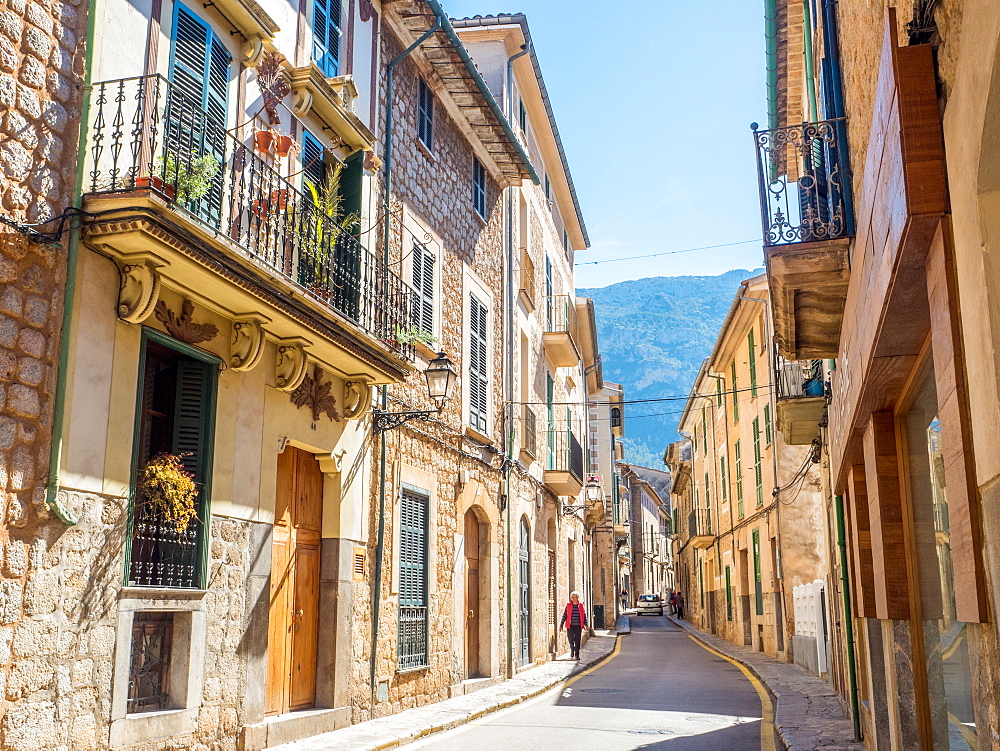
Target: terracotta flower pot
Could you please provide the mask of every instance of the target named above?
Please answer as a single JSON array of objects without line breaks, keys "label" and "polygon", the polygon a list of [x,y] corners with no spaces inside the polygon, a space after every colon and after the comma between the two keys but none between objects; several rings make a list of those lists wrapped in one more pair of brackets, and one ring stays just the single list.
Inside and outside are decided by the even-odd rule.
[{"label": "terracotta flower pot", "polygon": [[285,210],[287,206],[288,194],[288,189],[278,189],[270,192],[270,204],[273,209],[280,211]]},{"label": "terracotta flower pot", "polygon": [[176,187],[171,184],[165,183],[162,178],[155,176],[142,176],[136,178],[135,184],[136,188],[143,188],[155,190],[170,200],[173,200],[176,196]]},{"label": "terracotta flower pot", "polygon": [[291,150],[293,142],[291,136],[287,135],[277,135],[274,142],[275,148],[275,152],[277,156],[283,158],[288,156]]},{"label": "terracotta flower pot", "polygon": [[269,151],[274,140],[274,133],[267,130],[256,131],[254,135],[255,143],[255,147],[257,151],[263,154]]}]

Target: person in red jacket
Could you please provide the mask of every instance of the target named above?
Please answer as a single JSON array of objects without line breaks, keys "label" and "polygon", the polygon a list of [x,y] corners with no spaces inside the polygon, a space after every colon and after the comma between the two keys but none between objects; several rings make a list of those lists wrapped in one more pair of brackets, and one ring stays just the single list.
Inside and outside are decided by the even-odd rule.
[{"label": "person in red jacket", "polygon": [[568,639],[571,651],[571,659],[580,660],[580,652],[582,629],[586,627],[587,623],[585,608],[579,600],[579,593],[575,591],[570,594],[570,601],[566,606],[560,624],[560,632],[565,627],[567,631]]}]

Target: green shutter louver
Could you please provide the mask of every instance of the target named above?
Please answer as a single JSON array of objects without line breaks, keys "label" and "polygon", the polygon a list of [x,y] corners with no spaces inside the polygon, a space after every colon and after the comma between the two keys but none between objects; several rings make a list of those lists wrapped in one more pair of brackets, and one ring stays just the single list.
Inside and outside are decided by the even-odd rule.
[{"label": "green shutter louver", "polygon": [[743,471],[741,455],[741,443],[738,439],[735,443],[735,474],[737,505],[737,513],[739,518],[744,517],[743,494]]},{"label": "green shutter louver", "polygon": [[748,333],[748,361],[750,377],[750,385],[751,397],[757,397],[757,378],[756,355],[754,336],[754,331],[752,328]]},{"label": "green shutter louver", "polygon": [[728,500],[728,487],[725,455],[719,458],[720,466],[721,492],[721,498],[724,503]]},{"label": "green shutter louver", "polygon": [[733,422],[736,423],[739,421],[739,398],[737,384],[737,369],[735,359],[731,364],[731,380],[733,412]]},{"label": "green shutter louver", "polygon": [[752,549],[754,573],[755,591],[755,599],[756,613],[758,616],[763,615],[762,576],[761,565],[760,542],[760,535],[759,528],[755,528],[752,533]]},{"label": "green shutter louver", "polygon": [[313,136],[307,132],[304,132],[302,146],[302,171],[303,183],[308,194],[312,187],[320,196],[325,180],[325,171],[324,150],[321,143]]},{"label": "green shutter louver", "polygon": [[[347,157],[341,172],[340,179],[341,212],[343,216],[355,215],[360,219],[362,212],[362,202],[364,171],[364,151],[359,150]],[[359,222],[345,228],[352,234],[357,234],[360,229]]]},{"label": "green shutter louver", "polygon": [[[172,452],[180,457],[186,469],[194,475],[195,482],[203,488],[211,462],[212,448],[211,444],[215,412],[214,379],[213,367],[208,363],[182,359],[177,362],[172,443]],[[203,505],[208,500],[203,497],[199,499]]]},{"label": "green shutter louver", "polygon": [[399,506],[399,600],[398,651],[399,669],[404,670],[422,667],[428,665],[428,604],[429,510],[429,498],[404,488]]},{"label": "green shutter louver", "polygon": [[763,411],[764,415],[765,437],[765,441],[766,445],[770,445],[772,442],[772,425],[770,405],[765,405]]},{"label": "green shutter louver", "polygon": [[325,77],[330,78],[338,75],[339,67],[339,58],[341,11],[341,0],[314,0],[313,27],[313,43],[312,58]]},{"label": "green shutter louver", "polygon": [[487,328],[488,314],[486,306],[470,293],[470,327],[469,331],[470,343],[469,374],[469,422],[472,427],[482,433],[486,433],[488,422],[488,332]]},{"label": "green shutter louver", "polygon": [[412,274],[411,281],[416,294],[414,295],[412,325],[431,335],[434,331],[434,303],[435,265],[436,259],[433,253],[420,243],[414,241],[412,247]]},{"label": "green shutter louver", "polygon": [[760,440],[761,434],[760,435],[759,418],[755,417],[752,423],[752,430],[754,445],[755,481],[756,487],[756,501],[757,507],[761,507],[763,503],[762,466],[762,453]]}]

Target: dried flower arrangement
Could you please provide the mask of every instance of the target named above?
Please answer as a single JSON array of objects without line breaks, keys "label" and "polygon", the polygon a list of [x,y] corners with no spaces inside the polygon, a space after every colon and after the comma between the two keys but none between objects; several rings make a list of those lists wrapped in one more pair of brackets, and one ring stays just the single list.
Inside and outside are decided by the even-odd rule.
[{"label": "dried flower arrangement", "polygon": [[181,462],[182,456],[166,453],[160,453],[151,459],[142,470],[139,483],[144,502],[150,504],[167,522],[171,523],[179,534],[186,532],[192,520],[196,519],[198,491],[193,474],[185,470]]}]

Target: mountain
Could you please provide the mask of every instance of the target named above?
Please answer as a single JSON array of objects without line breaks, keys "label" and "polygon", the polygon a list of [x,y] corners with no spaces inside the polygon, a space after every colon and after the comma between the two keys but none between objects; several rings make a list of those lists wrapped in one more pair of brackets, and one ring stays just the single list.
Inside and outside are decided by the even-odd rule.
[{"label": "mountain", "polygon": [[625,402],[642,399],[671,399],[637,404],[625,404],[625,437],[626,461],[654,468],[662,468],[662,457],[668,443],[677,439],[676,428],[687,397],[702,362],[710,353],[740,282],[763,272],[738,269],[716,276],[653,277],[623,282],[600,288],[578,289],[577,294],[594,300],[604,379],[624,385]]}]

